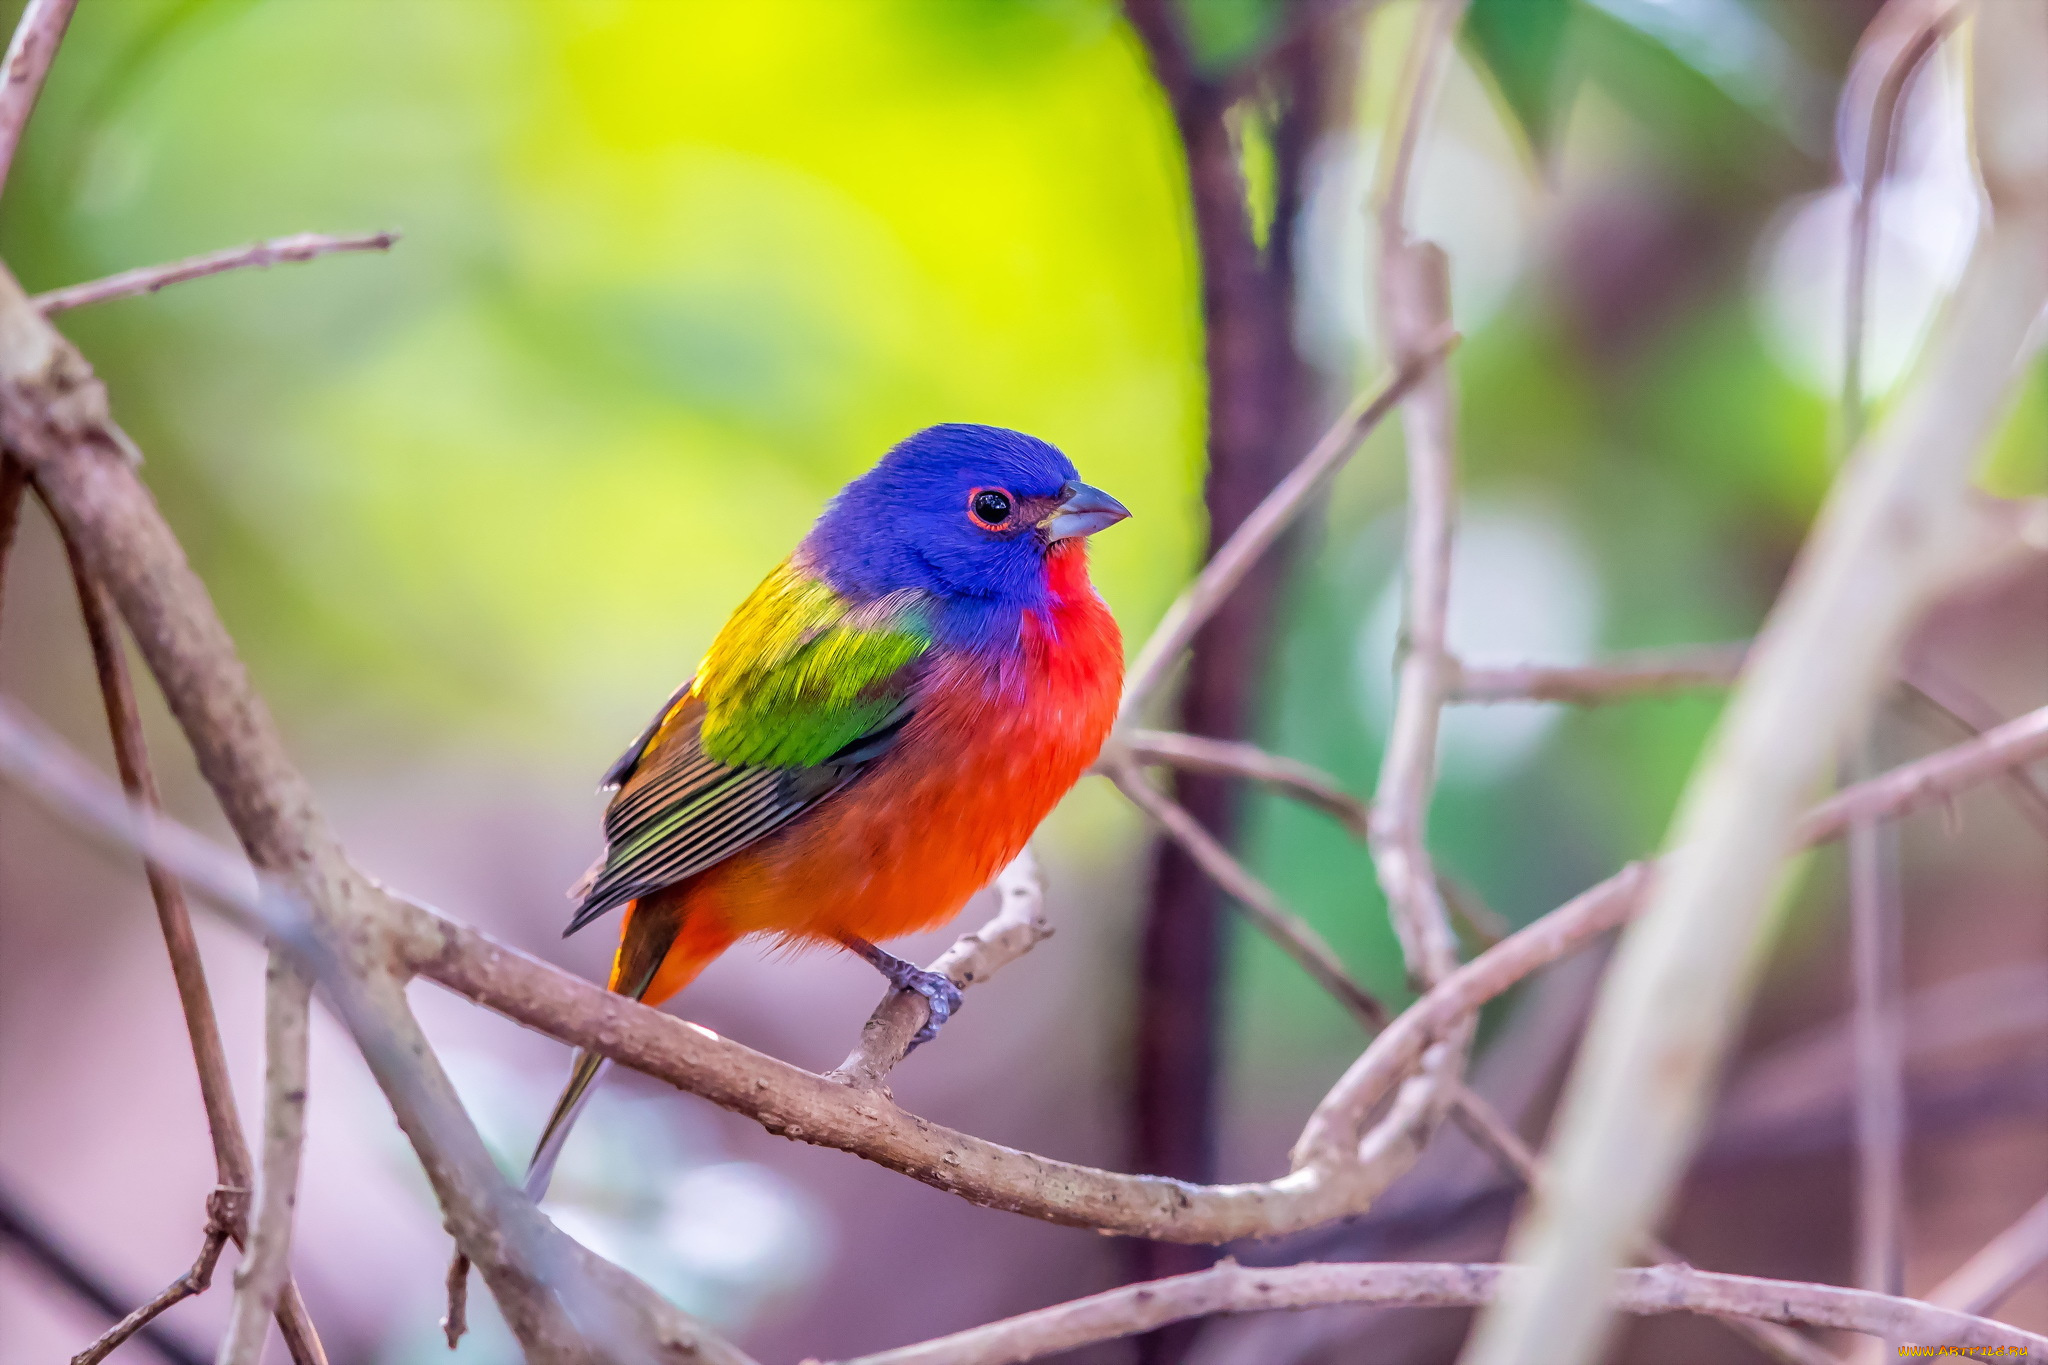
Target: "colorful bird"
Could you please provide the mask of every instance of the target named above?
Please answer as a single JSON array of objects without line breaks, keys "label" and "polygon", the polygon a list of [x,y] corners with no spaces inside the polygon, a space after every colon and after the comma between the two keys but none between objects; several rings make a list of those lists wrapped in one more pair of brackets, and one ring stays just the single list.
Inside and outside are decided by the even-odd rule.
[{"label": "colorful bird", "polygon": [[[577,889],[571,934],[617,906],[626,907],[609,989],[656,1005],[673,996],[739,938],[766,933],[791,944],[835,943],[865,957],[897,988],[926,996],[931,1016],[912,1044],[931,1038],[961,1003],[957,987],[877,948],[876,942],[940,925],[1021,851],[1035,827],[1095,760],[1117,712],[1123,664],[1119,629],[1087,577],[1085,538],[1130,515],[1114,498],[1081,482],[1070,460],[1051,444],[1005,428],[949,423],[912,435],[833,499],[796,550],[737,608],[698,668],[603,779],[615,792],[604,818],[607,852]],[[526,1188],[538,1198],[603,1059],[581,1053],[530,1163]]]}]

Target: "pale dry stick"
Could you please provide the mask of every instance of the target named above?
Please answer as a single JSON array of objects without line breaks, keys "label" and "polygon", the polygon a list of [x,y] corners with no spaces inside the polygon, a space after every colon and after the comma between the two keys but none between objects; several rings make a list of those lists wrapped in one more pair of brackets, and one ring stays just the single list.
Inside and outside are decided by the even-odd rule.
[{"label": "pale dry stick", "polygon": [[311,231],[127,271],[34,295],[29,302],[46,316],[71,309],[118,299],[157,292],[167,286],[239,269],[268,267],[282,263],[305,262],[327,254],[389,250],[399,239],[397,232],[386,231],[345,237]]},{"label": "pale dry stick", "polygon": [[421,1161],[457,1240],[474,1258],[529,1355],[581,1359],[601,1349],[591,1334],[622,1315],[645,1325],[645,1341],[688,1343],[684,1355],[731,1358],[729,1349],[638,1281],[575,1247],[508,1185],[475,1131],[400,992],[381,977],[391,959],[385,898],[345,857],[314,804],[309,786],[285,756],[273,723],[254,691],[210,600],[135,474],[130,443],[108,416],[105,391],[82,358],[33,308],[10,274],[0,268],[0,444],[25,463],[53,512],[126,619],[229,822],[259,867],[283,871],[338,965],[322,986],[344,1011],[352,1033]]},{"label": "pale dry stick", "polygon": [[[1403,409],[1408,454],[1409,488],[1404,560],[1403,653],[1397,665],[1394,710],[1372,806],[1369,836],[1377,877],[1413,983],[1426,988],[1456,968],[1457,943],[1426,844],[1428,811],[1435,784],[1438,731],[1453,672],[1446,635],[1455,508],[1455,460],[1448,378],[1440,367],[1421,380]],[[1396,354],[1405,354],[1415,335],[1448,320],[1448,264],[1442,252],[1431,243],[1403,243],[1385,250],[1380,279]]]},{"label": "pale dry stick", "polygon": [[1105,772],[1123,794],[1179,844],[1204,873],[1239,904],[1253,922],[1370,1032],[1385,1027],[1390,1017],[1385,1005],[1355,981],[1333,949],[1310,925],[1291,911],[1181,805],[1154,789],[1131,763],[1112,760]]},{"label": "pale dry stick", "polygon": [[[1873,822],[1857,822],[1849,831],[1846,848],[1857,1085],[1855,1110],[1857,1279],[1863,1288],[1888,1293],[1903,1293],[1905,1120],[1906,1096],[1900,999],[1903,970],[1903,919],[1896,853],[1889,832]],[[1952,6],[1924,26],[1888,64],[1871,101],[1849,228],[1844,309],[1844,364],[1839,409],[1844,458],[1862,441],[1865,423],[1863,377],[1871,252],[1881,191],[1890,163],[1896,119],[1908,81],[1937,45],[1958,10]],[[1869,777],[1877,766],[1874,719],[1853,745],[1843,771],[1852,781]],[[1844,116],[1853,113],[1857,82],[1848,81],[1843,92]],[[1920,7],[1925,0],[1893,0],[1902,10]]]},{"label": "pale dry stick", "polygon": [[[1488,1303],[1527,1271],[1512,1266],[1415,1262],[1321,1263],[1262,1268],[1225,1261],[1209,1270],[1122,1287],[915,1345],[845,1360],[838,1365],[1011,1365],[1155,1329],[1169,1323],[1214,1315],[1351,1304],[1470,1308]],[[1679,1312],[1758,1318],[1966,1347],[2048,1350],[2048,1338],[2009,1325],[1911,1300],[1832,1286],[1700,1271],[1679,1265],[1610,1271],[1603,1294],[1617,1311],[1645,1315]]]},{"label": "pale dry stick", "polygon": [[[145,862],[145,870],[186,1028],[214,1153],[217,1185],[234,1196],[229,1233],[238,1246],[245,1244],[247,1227],[244,1216],[255,1181],[254,1165],[238,1113],[219,1026],[186,900],[178,882],[153,863]],[[63,540],[105,710],[118,773],[123,787],[139,803],[154,808],[162,805],[144,737],[136,695],[114,619],[114,609],[68,538]],[[325,1365],[326,1354],[296,1285],[287,1278],[276,1308],[280,1330],[296,1365]],[[129,1316],[100,1338],[108,1351],[136,1329]],[[191,1282],[190,1273],[177,1284]]]},{"label": "pale dry stick", "polygon": [[1335,778],[1308,764],[1268,752],[1251,744],[1177,732],[1137,729],[1111,742],[1138,763],[1164,765],[1184,770],[1245,778],[1265,785],[1331,815],[1361,839],[1365,836],[1369,815],[1368,803],[1344,790]]},{"label": "pale dry stick", "polygon": [[[1405,1167],[1380,1163],[1356,1142],[1367,1112],[1397,1088],[1438,1036],[1450,1034],[1485,1002],[1627,919],[1647,880],[1649,869],[1639,864],[1600,884],[1476,958],[1390,1024],[1320,1106],[1301,1145],[1335,1152],[1328,1170],[1305,1169],[1263,1184],[1210,1186],[1102,1171],[1016,1151],[910,1116],[878,1092],[861,1092],[753,1051],[700,1027],[635,1003],[372,886],[362,904],[365,933],[386,945],[404,967],[561,1042],[585,1047],[753,1120],[775,1134],[844,1150],[980,1204],[1056,1223],[1145,1236],[1213,1243],[1296,1231],[1362,1212]],[[251,888],[246,863],[156,812],[135,806],[10,703],[0,698],[0,774],[65,820],[162,864],[250,934],[276,934],[292,928]],[[1943,800],[2016,764],[2048,757],[2048,707],[1972,742],[1931,756],[1815,809],[1805,829],[1812,840],[1839,837],[1849,811],[1874,810],[1897,816]]]},{"label": "pale dry stick", "polygon": [[1428,343],[1414,358],[1399,365],[1376,393],[1358,398],[1246,518],[1166,612],[1128,668],[1118,725],[1127,724],[1166,678],[1180,654],[1256,562],[1276,542],[1325,479],[1343,466],[1365,438],[1432,367],[1439,365],[1458,342],[1457,334],[1448,330]]},{"label": "pale dry stick", "polygon": [[[1435,784],[1437,739],[1443,709],[1455,672],[1447,636],[1457,492],[1454,404],[1447,369],[1439,364],[1420,379],[1402,405],[1407,488],[1403,567],[1402,653],[1396,667],[1394,708],[1367,831],[1377,876],[1412,982],[1425,989],[1456,969],[1459,959],[1457,941],[1427,847],[1428,812]],[[1431,0],[1420,17],[1407,55],[1394,152],[1384,155],[1376,199],[1380,325],[1386,353],[1404,364],[1422,353],[1431,338],[1451,325],[1448,260],[1439,246],[1410,237],[1406,209],[1412,172],[1465,0]]]},{"label": "pale dry stick", "polygon": [[2044,1197],[1981,1248],[1925,1296],[1928,1303],[1974,1314],[1990,1314],[2016,1288],[2048,1262],[2048,1197]]},{"label": "pale dry stick", "polygon": [[29,0],[13,33],[0,74],[0,188],[4,188],[27,123],[40,94],[57,51],[77,4],[77,0]]},{"label": "pale dry stick", "polygon": [[71,1358],[70,1365],[95,1365],[174,1305],[209,1289],[219,1259],[235,1228],[244,1225],[246,1193],[217,1188],[208,1196],[206,1228],[200,1251],[192,1267],[149,1301],[135,1308],[85,1349]]},{"label": "pale dry stick", "polygon": [[[1037,946],[1054,932],[1044,913],[1044,881],[1035,856],[1028,847],[999,874],[994,884],[998,899],[997,914],[972,933],[963,935],[926,969],[946,977],[963,990],[980,983]],[[929,1018],[929,1001],[913,992],[890,991],[864,1024],[859,1044],[827,1078],[842,1081],[858,1089],[877,1088],[904,1055],[912,1037]]]},{"label": "pale dry stick", "polygon": [[[1462,1084],[1455,1093],[1452,1118],[1480,1148],[1488,1152],[1503,1169],[1531,1191],[1537,1188],[1543,1178],[1538,1155],[1483,1097]],[[1716,1320],[1782,1365],[1842,1365],[1836,1356],[1788,1326],[1749,1317],[1716,1316]],[[1640,1247],[1642,1259],[1654,1264],[1686,1265],[1684,1257],[1669,1245],[1655,1238],[1645,1238]]]},{"label": "pale dry stick", "polygon": [[1607,1330],[1606,1272],[1662,1211],[1699,1129],[1705,1094],[1742,1012],[1753,958],[1807,792],[1877,694],[1909,627],[1927,603],[1985,563],[1981,515],[1969,492],[1970,465],[1996,419],[2048,289],[2048,166],[2037,132],[2048,120],[2048,6],[1995,4],[1979,11],[1975,46],[1978,160],[1994,209],[1914,384],[1839,477],[1682,804],[1670,838],[1674,851],[1640,928],[1628,936],[1607,981],[1562,1108],[1549,1185],[1510,1247],[1534,1273],[1483,1318],[1463,1358],[1470,1365],[1579,1365],[1597,1355]]},{"label": "pale dry stick", "polygon": [[284,948],[273,948],[266,974],[265,1033],[266,1067],[263,1144],[246,1255],[237,1271],[229,1326],[218,1353],[218,1365],[258,1365],[267,1328],[288,1275],[309,1079],[310,983]]},{"label": "pale dry stick", "polygon": [[1748,641],[1626,653],[1596,664],[1479,666],[1458,662],[1449,700],[1477,704],[1536,701],[1595,706],[1624,699],[1724,687],[1737,679],[1750,646]]}]

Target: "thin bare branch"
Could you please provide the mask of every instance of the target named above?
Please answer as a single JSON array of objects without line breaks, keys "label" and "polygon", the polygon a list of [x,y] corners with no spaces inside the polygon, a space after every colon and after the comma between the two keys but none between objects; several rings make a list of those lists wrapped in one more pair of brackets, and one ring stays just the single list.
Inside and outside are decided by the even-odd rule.
[{"label": "thin bare branch", "polygon": [[1323,480],[1342,466],[1365,438],[1403,398],[1456,344],[1457,336],[1447,331],[1400,365],[1377,393],[1357,399],[1237,529],[1169,608],[1130,666],[1119,716],[1120,723],[1129,722],[1164,681],[1178,657],[1225,598],[1285,530]]},{"label": "thin bare branch", "polygon": [[[242,1130],[228,1073],[224,1047],[186,901],[178,883],[152,862],[144,865],[165,942],[196,1066],[220,1185],[247,1191],[253,1187],[253,1166]],[[65,546],[100,687],[122,785],[140,804],[159,809],[161,802],[142,733],[136,696],[113,618],[113,608],[89,574],[74,545],[67,538]]]},{"label": "thin bare branch", "polygon": [[1534,1271],[1524,1286],[1484,1316],[1465,1357],[1470,1365],[1578,1365],[1597,1356],[1606,1333],[1605,1274],[1665,1206],[1701,1122],[1706,1091],[1744,1010],[1752,956],[1809,790],[1881,688],[1909,626],[1943,592],[1985,565],[1988,550],[1968,483],[1973,460],[1997,417],[2048,290],[2048,170],[2032,132],[2048,119],[2048,8],[1996,5],[1980,8],[1975,46],[1978,156],[1994,211],[1913,385],[1842,473],[1764,630],[1731,706],[1681,805],[1654,905],[1624,944],[1605,986],[1561,1112],[1550,1184],[1510,1247]]},{"label": "thin bare branch", "polygon": [[[1438,729],[1455,672],[1447,636],[1457,492],[1457,462],[1453,398],[1448,373],[1439,364],[1420,377],[1402,409],[1407,474],[1402,651],[1396,667],[1395,702],[1368,831],[1378,881],[1412,981],[1426,989],[1457,968],[1458,943],[1427,847],[1428,813],[1435,784]],[[1432,0],[1421,13],[1408,51],[1392,154],[1383,153],[1375,206],[1379,224],[1378,276],[1381,332],[1387,354],[1405,366],[1426,352],[1432,338],[1451,327],[1448,260],[1440,247],[1410,236],[1405,207],[1414,160],[1429,119],[1465,0]]]},{"label": "thin bare branch", "polygon": [[29,0],[17,25],[4,59],[4,78],[0,78],[0,188],[4,188],[27,123],[33,111],[78,0]]},{"label": "thin bare branch", "polygon": [[[244,1216],[256,1175],[230,1081],[224,1047],[185,897],[177,881],[156,864],[145,861],[145,872],[163,935],[194,1061],[215,1158],[218,1186],[240,1192],[227,1230],[238,1246],[245,1244],[247,1232]],[[107,596],[92,578],[74,543],[66,536],[64,543],[98,680],[122,786],[134,800],[149,808],[160,808],[160,798],[148,753],[132,680]],[[275,1308],[281,1331],[296,1365],[325,1365],[326,1354],[295,1284],[287,1276]]]},{"label": "thin bare branch", "polygon": [[1138,729],[1111,742],[1141,764],[1161,764],[1180,769],[1241,777],[1256,781],[1333,816],[1358,837],[1364,839],[1370,810],[1366,802],[1344,790],[1334,777],[1306,763],[1270,753],[1251,744],[1175,732]]},{"label": "thin bare branch", "polygon": [[46,316],[80,307],[138,295],[152,294],[168,286],[229,271],[308,261],[326,254],[388,250],[399,240],[399,233],[388,231],[347,237],[309,231],[128,271],[34,295],[29,302]]},{"label": "thin bare branch", "polygon": [[[1250,1267],[1227,1261],[1205,1272],[1130,1285],[905,1348],[862,1356],[841,1365],[1012,1365],[1201,1316],[1344,1304],[1376,1304],[1466,1308],[1485,1305],[1529,1272],[1513,1266],[1408,1262],[1369,1264],[1317,1263],[1283,1267]],[[1830,1286],[1706,1272],[1673,1265],[1610,1272],[1605,1298],[1616,1311],[1645,1315],[1678,1312],[1747,1317],[1870,1333],[1932,1344],[2048,1350],[2048,1337],[1913,1300]]]},{"label": "thin bare branch", "polygon": [[1576,666],[1520,665],[1488,667],[1456,664],[1451,700],[1477,704],[1528,701],[1556,702],[1575,705],[1598,705],[1631,698],[1724,687],[1737,679],[1749,648],[1748,641],[1665,650],[1647,650],[1621,655],[1602,663]]},{"label": "thin bare branch", "polygon": [[[1408,455],[1409,487],[1404,580],[1403,653],[1397,667],[1395,704],[1368,831],[1379,883],[1412,980],[1426,988],[1456,968],[1457,942],[1426,845],[1428,811],[1435,782],[1438,729],[1453,672],[1446,635],[1456,491],[1450,389],[1443,370],[1435,369],[1421,381],[1403,409]],[[1448,264],[1442,252],[1430,243],[1402,243],[1385,246],[1380,280],[1393,353],[1407,356],[1417,336],[1448,322]]]},{"label": "thin bare branch", "polygon": [[[986,980],[1054,933],[1044,915],[1044,880],[1034,855],[1028,848],[997,876],[998,913],[973,933],[964,935],[926,969],[943,975],[963,990]],[[929,1002],[914,993],[890,991],[863,1026],[860,1042],[839,1067],[827,1075],[857,1088],[872,1088],[882,1084],[890,1070],[901,1060],[913,1036],[929,1017]]]},{"label": "thin bare branch", "polygon": [[1371,1032],[1386,1026],[1389,1016],[1387,1008],[1353,979],[1333,949],[1307,922],[1292,912],[1181,805],[1151,787],[1130,764],[1113,762],[1105,771],[1122,793],[1163,828],[1224,891],[1240,904],[1258,927]]},{"label": "thin bare branch", "polygon": [[2044,1197],[1984,1246],[1926,1296],[1928,1303],[1978,1315],[1992,1313],[2011,1292],[2048,1262],[2048,1197]]},{"label": "thin bare branch", "polygon": [[266,1073],[263,1152],[247,1254],[238,1270],[229,1328],[219,1353],[219,1365],[258,1365],[267,1327],[288,1274],[308,1084],[310,983],[282,948],[273,950],[266,975]]},{"label": "thin bare branch", "polygon": [[140,1332],[171,1306],[208,1290],[221,1253],[233,1234],[233,1230],[244,1222],[247,1191],[216,1188],[207,1201],[208,1216],[201,1249],[192,1267],[148,1302],[127,1314],[84,1350],[72,1357],[71,1365],[95,1365],[130,1338]]}]

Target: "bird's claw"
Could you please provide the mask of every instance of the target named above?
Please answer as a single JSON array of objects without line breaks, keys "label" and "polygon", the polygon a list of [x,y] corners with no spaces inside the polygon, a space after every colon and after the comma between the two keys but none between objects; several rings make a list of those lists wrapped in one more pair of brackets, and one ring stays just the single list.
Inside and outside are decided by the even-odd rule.
[{"label": "bird's claw", "polygon": [[907,1044],[905,1055],[936,1036],[940,1029],[961,1006],[963,998],[960,988],[944,974],[919,968],[865,940],[848,936],[841,941],[876,968],[896,990],[922,995],[928,1003],[928,1019]]},{"label": "bird's claw", "polygon": [[963,995],[959,987],[943,974],[922,970],[913,970],[906,979],[897,983],[898,989],[914,992],[927,999],[929,1009],[927,1021],[913,1036],[906,1048],[905,1055],[936,1036],[944,1024],[962,1005]]}]

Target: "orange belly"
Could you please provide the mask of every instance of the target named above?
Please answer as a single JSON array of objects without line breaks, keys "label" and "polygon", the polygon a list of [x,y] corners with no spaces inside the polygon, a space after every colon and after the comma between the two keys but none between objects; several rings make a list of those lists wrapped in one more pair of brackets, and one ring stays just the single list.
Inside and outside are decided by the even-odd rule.
[{"label": "orange belly", "polygon": [[840,940],[849,935],[876,942],[932,928],[948,920],[1022,850],[1033,831],[1094,760],[1114,720],[1121,682],[1120,645],[1106,610],[1090,590],[1076,610],[1027,624],[1023,650],[1002,667],[959,661],[942,665],[898,744],[861,777],[790,825],[700,875],[628,908],[620,961],[628,954],[637,920],[647,932],[676,935],[645,998],[651,1004],[671,997],[738,937],[770,933],[794,943]]}]

